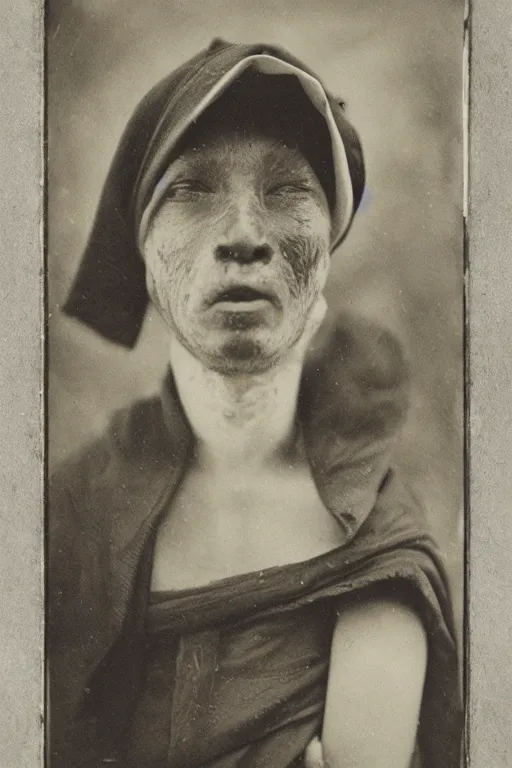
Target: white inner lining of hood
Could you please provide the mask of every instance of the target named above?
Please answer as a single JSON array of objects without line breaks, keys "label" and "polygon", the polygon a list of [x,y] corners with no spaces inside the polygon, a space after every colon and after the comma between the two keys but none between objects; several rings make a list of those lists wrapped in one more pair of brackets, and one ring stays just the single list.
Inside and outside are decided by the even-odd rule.
[{"label": "white inner lining of hood", "polygon": [[[349,225],[353,209],[353,191],[345,149],[324,90],[321,84],[317,79],[293,65],[266,54],[257,54],[246,58],[239,62],[220,79],[194,109],[175,129],[169,137],[169,150],[190,126],[227,88],[246,69],[252,66],[263,74],[276,74],[296,76],[314,107],[321,113],[326,121],[331,138],[335,185],[335,204],[332,216],[331,244],[334,246],[341,238]],[[167,170],[156,185],[150,200],[142,215],[139,233],[139,244],[141,251],[144,243],[152,216],[164,197],[169,185],[169,174]]]}]

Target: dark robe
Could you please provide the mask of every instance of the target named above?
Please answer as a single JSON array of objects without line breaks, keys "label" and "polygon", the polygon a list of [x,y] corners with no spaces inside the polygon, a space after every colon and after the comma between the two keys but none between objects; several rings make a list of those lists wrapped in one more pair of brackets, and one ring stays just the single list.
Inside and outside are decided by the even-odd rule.
[{"label": "dark robe", "polygon": [[[49,520],[49,751],[51,768],[73,768],[77,766],[128,765],[137,751],[137,724],[148,725],[155,698],[141,696],[151,685],[147,675],[167,675],[169,696],[163,711],[167,725],[157,731],[160,745],[153,763],[146,749],[136,760],[137,768],[217,767],[280,768],[298,764],[310,737],[321,730],[331,633],[336,611],[344,599],[363,598],[374,590],[408,600],[420,616],[428,635],[428,664],[418,735],[423,768],[459,768],[462,728],[457,657],[448,585],[442,560],[420,505],[402,484],[391,463],[392,446],[404,417],[407,386],[398,348],[384,331],[375,335],[365,326],[356,334],[342,326],[332,335],[328,352],[310,360],[304,372],[297,413],[312,473],[323,502],[340,524],[345,543],[314,559],[231,579],[197,590],[177,592],[162,604],[150,604],[149,583],[154,535],[185,470],[193,441],[170,375],[160,396],[142,402],[116,415],[106,435],[58,468],[50,487]],[[160,665],[158,643],[166,642],[167,661]]]}]

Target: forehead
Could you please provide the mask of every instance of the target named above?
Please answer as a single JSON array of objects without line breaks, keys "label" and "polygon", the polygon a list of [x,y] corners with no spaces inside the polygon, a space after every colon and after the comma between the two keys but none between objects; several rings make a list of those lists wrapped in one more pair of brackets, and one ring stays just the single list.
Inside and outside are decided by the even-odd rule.
[{"label": "forehead", "polygon": [[184,148],[181,153],[171,164],[178,172],[180,168],[214,171],[218,173],[235,167],[239,170],[255,169],[270,174],[284,172],[315,176],[310,164],[302,152],[295,146],[289,146],[285,142],[258,132],[239,132],[234,129],[230,131],[213,131],[197,137]]}]

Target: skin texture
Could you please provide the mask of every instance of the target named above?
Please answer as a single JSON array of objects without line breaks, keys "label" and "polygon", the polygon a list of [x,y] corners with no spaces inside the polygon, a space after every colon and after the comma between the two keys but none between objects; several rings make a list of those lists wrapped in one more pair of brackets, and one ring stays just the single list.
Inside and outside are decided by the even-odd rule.
[{"label": "skin texture", "polygon": [[[264,136],[250,136],[234,134],[209,137],[208,144],[197,143],[186,150],[171,166],[171,183],[166,197],[153,218],[144,247],[148,290],[151,298],[173,334],[186,349],[209,369],[228,375],[266,371],[287,353],[304,333],[311,311],[321,296],[329,266],[330,216],[324,192],[306,159],[295,149]],[[214,301],[223,291],[234,286],[248,286],[262,292],[268,298],[244,310]]]}]

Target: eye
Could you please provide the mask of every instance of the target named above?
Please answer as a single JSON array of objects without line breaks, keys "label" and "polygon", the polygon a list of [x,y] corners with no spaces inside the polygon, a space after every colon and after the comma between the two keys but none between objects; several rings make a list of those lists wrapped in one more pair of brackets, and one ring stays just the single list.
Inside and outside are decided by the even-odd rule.
[{"label": "eye", "polygon": [[295,196],[300,195],[304,196],[312,193],[312,189],[310,185],[305,182],[280,182],[279,184],[275,184],[268,188],[266,194],[275,197]]},{"label": "eye", "polygon": [[184,179],[173,182],[169,187],[166,194],[167,199],[179,202],[185,202],[197,200],[203,196],[212,192],[212,190],[205,184],[198,180],[188,179]]}]

